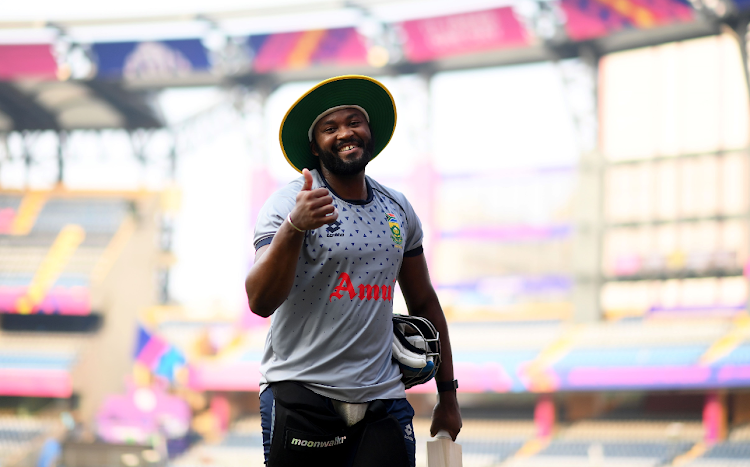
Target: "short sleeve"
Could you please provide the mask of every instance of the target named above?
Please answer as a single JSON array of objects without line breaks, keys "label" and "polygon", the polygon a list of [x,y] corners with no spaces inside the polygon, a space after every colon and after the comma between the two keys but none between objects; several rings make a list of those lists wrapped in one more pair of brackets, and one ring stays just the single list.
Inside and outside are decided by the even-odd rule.
[{"label": "short sleeve", "polygon": [[407,221],[407,236],[404,248],[404,256],[411,256],[418,255],[422,250],[422,245],[424,236],[420,220],[409,201],[404,198],[403,210],[404,209]]},{"label": "short sleeve", "polygon": [[265,245],[269,244],[280,227],[294,207],[297,193],[301,187],[301,183],[298,179],[274,193],[270,196],[259,212],[255,227],[253,243],[256,250]]}]

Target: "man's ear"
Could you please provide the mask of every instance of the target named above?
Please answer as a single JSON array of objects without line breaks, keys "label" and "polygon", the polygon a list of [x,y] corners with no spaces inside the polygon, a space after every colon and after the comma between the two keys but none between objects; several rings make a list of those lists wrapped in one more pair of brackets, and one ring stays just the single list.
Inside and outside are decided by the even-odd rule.
[{"label": "man's ear", "polygon": [[315,141],[311,141],[309,144],[311,152],[315,157],[319,156],[317,148],[317,146],[315,143]]}]

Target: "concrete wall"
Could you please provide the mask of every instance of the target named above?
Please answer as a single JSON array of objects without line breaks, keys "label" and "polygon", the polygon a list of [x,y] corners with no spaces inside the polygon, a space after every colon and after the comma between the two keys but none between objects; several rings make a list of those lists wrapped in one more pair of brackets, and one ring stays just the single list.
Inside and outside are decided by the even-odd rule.
[{"label": "concrete wall", "polygon": [[133,217],[135,227],[113,265],[98,287],[92,287],[92,308],[103,313],[103,326],[91,340],[89,347],[84,353],[73,374],[74,391],[80,395],[79,415],[81,420],[89,426],[107,394],[124,394],[126,380],[131,375],[136,338],[137,318],[145,309],[157,303],[157,275],[159,218],[158,213],[158,196],[150,195],[138,200],[136,213]]}]

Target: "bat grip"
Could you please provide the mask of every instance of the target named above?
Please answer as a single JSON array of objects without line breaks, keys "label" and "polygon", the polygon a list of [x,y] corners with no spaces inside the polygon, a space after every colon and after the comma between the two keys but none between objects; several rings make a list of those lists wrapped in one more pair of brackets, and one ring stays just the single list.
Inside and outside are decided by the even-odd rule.
[{"label": "bat grip", "polygon": [[452,439],[448,431],[444,430],[439,430],[437,434],[435,436],[436,439],[440,439],[443,438]]}]

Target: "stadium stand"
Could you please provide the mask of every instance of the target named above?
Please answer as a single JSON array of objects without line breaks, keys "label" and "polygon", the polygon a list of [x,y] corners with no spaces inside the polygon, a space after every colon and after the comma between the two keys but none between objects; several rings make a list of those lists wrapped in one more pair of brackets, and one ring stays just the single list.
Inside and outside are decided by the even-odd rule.
[{"label": "stadium stand", "polygon": [[[170,467],[194,467],[207,465],[262,467],[263,463],[262,439],[260,431],[260,419],[256,416],[245,416],[233,422],[226,434],[218,441],[211,443],[201,443],[170,463]],[[497,421],[468,419],[464,424],[461,442],[464,452],[464,466],[469,467],[484,465],[498,465],[515,454],[533,434],[533,423],[522,421],[505,421],[499,424]],[[426,447],[424,443],[429,437],[429,419],[417,418],[414,422],[414,430],[417,441],[417,467],[426,467]]]},{"label": "stadium stand", "polygon": [[100,274],[107,249],[118,230],[132,210],[132,199],[122,196],[61,192],[30,192],[22,196],[18,194],[2,194],[2,203],[7,211],[15,209],[12,224],[4,231],[0,231],[0,253],[4,259],[0,264],[0,310],[7,312],[35,312],[73,314],[86,314],[90,312],[91,284]]},{"label": "stadium stand", "polygon": [[[530,440],[534,439],[535,428],[532,420],[514,419],[504,419],[500,421],[496,419],[487,419],[465,418],[461,436],[458,441],[462,446],[465,465],[494,465],[502,463],[516,454]],[[426,418],[415,419],[414,425],[415,435],[418,441],[417,450],[418,459],[426,459],[426,441],[430,439],[429,434],[430,419]]]},{"label": "stadium stand", "polygon": [[[105,396],[123,384],[123,376],[131,371],[136,314],[156,302],[155,283],[143,272],[158,265],[157,228],[158,197],[149,192],[80,192],[59,187],[46,191],[1,191],[0,197],[0,307],[0,396],[51,397],[70,401],[82,413],[93,414]],[[101,377],[109,382],[101,388]]]},{"label": "stadium stand", "polygon": [[728,441],[714,444],[713,446],[707,448],[702,455],[698,456],[690,461],[681,465],[688,467],[745,467],[750,465],[750,445],[745,442],[738,442]]},{"label": "stadium stand", "polygon": [[558,439],[565,440],[576,440],[595,439],[601,441],[616,441],[620,440],[637,441],[657,441],[666,443],[675,439],[692,442],[697,442],[703,439],[703,429],[700,422],[679,422],[660,420],[582,420],[571,424],[557,435]]},{"label": "stadium stand", "polygon": [[263,453],[262,438],[260,430],[260,419],[256,416],[243,417],[233,422],[221,440],[213,443],[202,443],[195,446],[182,455],[171,461],[170,467],[197,467],[207,465],[219,465],[229,467],[259,467],[263,466]]},{"label": "stadium stand", "polygon": [[0,394],[8,396],[26,396],[68,398],[73,395],[73,373],[82,353],[91,340],[87,336],[78,334],[50,336],[45,334],[29,333],[5,333],[0,334]]},{"label": "stadium stand", "polygon": [[[750,466],[750,404],[746,404],[750,347],[746,309],[747,199],[736,186],[747,185],[746,142],[699,147],[680,145],[677,154],[652,151],[639,155],[649,160],[635,161],[623,149],[658,126],[643,116],[682,113],[682,107],[654,108],[664,100],[650,98],[678,92],[673,101],[690,104],[694,94],[728,109],[748,96],[730,91],[727,82],[744,87],[739,68],[729,69],[741,54],[709,45],[735,43],[718,28],[735,27],[744,38],[748,16],[723,18],[716,5],[735,16],[748,2],[668,1],[563,1],[538,3],[566,12],[559,39],[541,40],[530,29],[520,42],[479,43],[417,59],[413,54],[393,68],[365,68],[374,73],[422,72],[428,88],[443,70],[553,59],[556,67],[573,55],[599,74],[601,113],[588,115],[604,130],[594,162],[581,153],[581,167],[568,166],[557,180],[529,175],[512,187],[517,172],[500,181],[494,173],[444,184],[437,199],[442,208],[443,257],[451,274],[443,289],[460,298],[447,309],[465,419],[461,438],[465,466],[575,467]],[[136,350],[135,367],[145,379],[167,375],[177,390],[217,399],[238,393],[257,398],[257,366],[263,342],[260,329],[234,334],[238,323],[164,320],[146,332],[134,316],[156,302],[153,268],[158,264],[156,210],[138,193],[76,193],[56,190],[0,193],[0,312],[4,312],[0,337],[0,394],[65,397],[82,396],[81,417],[90,421],[105,395],[120,394],[122,377],[134,371],[132,348],[140,331],[149,335]],[[121,77],[139,86],[182,84],[213,66],[200,39],[169,41],[89,44],[97,57],[112,59],[109,66],[101,62],[95,80],[0,82],[0,105],[13,96],[29,108],[41,107],[32,115],[58,123],[44,128],[72,130],[70,101],[49,96],[87,97],[112,104],[107,112],[77,109],[85,122],[137,129],[138,97],[119,87]],[[230,82],[250,92],[291,80],[329,74],[345,53],[333,49],[358,32],[348,29],[244,36],[255,57]],[[170,464],[178,467],[263,465],[258,418],[244,414],[225,429],[207,417],[206,439]],[[622,79],[618,90],[604,78],[623,76],[612,68],[614,51],[699,36],[705,55],[701,61],[680,55],[653,63],[679,62],[686,66],[661,70],[671,79]],[[149,447],[70,441],[62,457],[71,465],[133,465],[156,458]],[[124,71],[128,47],[170,54],[189,51],[192,72],[142,81]],[[565,200],[589,170],[607,183],[583,197],[604,202],[602,225],[591,219],[577,225]],[[683,174],[679,186],[665,189],[686,205],[659,213],[630,209],[657,205],[639,190],[657,169],[663,175]],[[454,17],[415,19],[410,29],[442,34],[441,24],[473,28],[478,20],[503,17],[522,27],[509,7]],[[30,330],[66,330],[59,320],[36,327],[49,312],[60,320],[99,312],[105,317],[103,327],[93,334],[41,335]],[[0,420],[0,446],[17,457],[43,435],[14,421],[6,431]],[[681,120],[730,129],[747,134],[742,114],[720,115],[698,109]],[[574,271],[570,238],[578,236],[604,252],[603,264],[593,260],[586,271]],[[663,251],[655,244],[635,248],[643,238],[665,234],[690,239],[702,232],[722,241],[698,241]],[[611,120],[608,91],[635,108],[633,124]],[[605,282],[600,304],[581,314],[572,289],[599,293],[598,281]],[[429,421],[423,416],[414,421],[418,442],[418,466],[425,466]],[[175,347],[187,357],[187,372],[162,371],[162,363]],[[520,289],[539,302],[519,304],[512,313],[487,299],[511,299]],[[519,265],[518,274],[478,285],[453,276],[506,274]],[[432,386],[410,395],[416,407],[434,402]],[[546,224],[516,224],[537,208],[544,208]],[[681,53],[692,46],[684,40],[648,53]],[[690,210],[718,193],[727,199],[699,213]],[[538,400],[554,411],[541,435]],[[28,131],[19,115],[10,115],[8,132]],[[702,77],[704,69],[712,71],[723,80],[689,81],[683,77]],[[47,54],[55,77],[56,64],[48,43],[36,51]],[[285,61],[279,44],[294,44],[291,55]],[[496,396],[490,404],[471,404],[489,393]],[[357,47],[357,63],[365,65],[365,47]],[[679,132],[691,136],[704,133],[682,125]],[[608,127],[621,131],[620,139],[607,139]],[[0,458],[1,467],[15,467],[18,461]],[[500,198],[514,200],[512,209],[495,202]],[[443,37],[461,39],[459,27]],[[659,282],[659,301],[653,293],[651,281]],[[309,37],[327,38],[300,48]],[[553,182],[564,188],[542,192]],[[708,56],[723,58],[717,65]]]},{"label": "stadium stand", "polygon": [[728,441],[728,442],[717,443],[708,450],[703,456],[705,459],[744,459],[746,462],[750,457],[750,446],[746,443]]},{"label": "stadium stand", "polygon": [[750,361],[750,344],[745,343],[731,350],[731,352],[729,353],[720,360],[722,364],[728,364],[726,365],[737,364],[743,364]]},{"label": "stadium stand", "polygon": [[58,232],[63,226],[71,223],[81,225],[88,234],[105,234],[110,236],[115,233],[121,224],[126,214],[130,211],[128,199],[102,199],[101,196],[68,199],[64,198],[51,199],[45,204],[31,233],[40,232]]},{"label": "stadium stand", "polygon": [[28,458],[32,457],[40,451],[45,440],[59,438],[65,430],[59,418],[20,416],[7,415],[0,415],[0,465],[5,466],[24,465]]},{"label": "stadium stand", "polygon": [[547,466],[566,467],[590,465],[632,467],[639,467],[667,465],[678,455],[688,450],[692,445],[688,443],[675,443],[671,444],[650,442],[602,442],[594,439],[587,442],[570,442],[553,440],[534,455],[529,457],[518,456],[510,460],[506,465],[516,467]]},{"label": "stadium stand", "polygon": [[750,422],[745,424],[739,425],[731,430],[730,434],[728,438],[731,441],[743,441],[745,442],[750,441]]},{"label": "stadium stand", "polygon": [[578,346],[583,347],[597,347],[601,348],[611,346],[633,345],[650,347],[657,346],[668,346],[674,344],[694,344],[699,343],[709,345],[731,328],[731,323],[726,320],[706,318],[708,319],[686,321],[682,320],[647,320],[604,322],[586,332],[581,333],[578,339]]},{"label": "stadium stand", "polygon": [[[674,459],[690,450],[703,437],[700,423],[683,424],[677,430],[671,421],[624,421],[616,422],[588,420],[562,427],[552,440],[536,440],[534,423],[529,420],[508,420],[465,418],[459,442],[463,449],[465,467],[494,466],[589,466],[593,465],[631,467],[671,465]],[[170,465],[176,467],[189,467],[205,465],[262,466],[262,443],[258,416],[244,416],[235,421],[221,439],[208,443],[200,443],[181,456],[173,460]],[[414,422],[414,430],[417,441],[417,466],[426,467],[426,446],[423,442],[429,439],[430,419],[417,417]]]},{"label": "stadium stand", "polygon": [[67,441],[63,445],[62,452],[58,461],[61,466],[91,467],[110,466],[132,466],[145,465],[155,467],[163,467],[167,464],[165,456],[151,446],[132,444],[94,443]]},{"label": "stadium stand", "polygon": [[583,365],[592,366],[628,366],[633,365],[648,366],[671,365],[685,365],[694,363],[705,351],[708,347],[691,345],[681,347],[673,346],[666,348],[650,348],[641,346],[615,349],[611,348],[601,349],[603,348],[574,349],[554,365],[559,368],[572,367]]},{"label": "stadium stand", "polygon": [[[465,466],[544,466],[590,465],[600,453],[605,465],[638,466],[680,465],[700,459],[706,449],[704,420],[705,394],[653,393],[622,393],[614,398],[598,392],[555,395],[557,418],[551,438],[539,437],[539,427],[535,419],[534,396],[527,393],[530,382],[523,379],[525,368],[536,363],[564,377],[568,369],[580,367],[605,368],[653,368],[657,371],[671,367],[698,368],[701,360],[717,342],[723,342],[736,326],[732,321],[712,318],[686,322],[630,320],[573,325],[565,322],[503,322],[485,323],[465,322],[451,323],[451,338],[457,343],[454,360],[462,387],[464,426],[459,442],[463,445]],[[245,373],[258,371],[251,364],[260,358],[265,332],[263,327],[240,331],[229,322],[180,320],[175,309],[153,311],[163,317],[155,327],[164,339],[184,350],[192,376],[201,376],[200,384],[226,384],[222,390],[219,386],[194,387],[193,390],[234,392],[257,391],[257,381]],[[205,440],[175,460],[175,465],[232,465],[237,460],[253,466],[261,456],[259,424],[256,417],[245,415],[217,440]],[[482,384],[494,376],[480,369],[489,364],[501,366],[513,381],[504,394],[485,394]],[[426,454],[423,442],[429,439],[429,419],[417,418],[414,429],[418,440],[418,465],[423,465]],[[415,409],[425,417],[431,408],[432,395],[415,393],[410,396]],[[727,361],[742,363],[743,345],[730,348],[725,357],[711,360],[711,365],[720,365]],[[466,378],[467,367],[477,369],[477,379]],[[571,400],[577,397],[589,400],[581,404]]]}]

